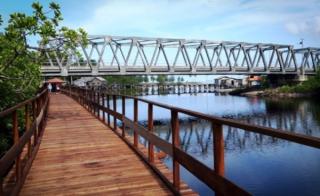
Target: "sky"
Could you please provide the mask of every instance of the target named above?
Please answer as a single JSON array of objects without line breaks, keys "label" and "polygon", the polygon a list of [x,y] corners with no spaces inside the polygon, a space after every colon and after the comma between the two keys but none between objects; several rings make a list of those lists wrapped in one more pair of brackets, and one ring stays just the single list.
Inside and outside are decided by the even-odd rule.
[{"label": "sky", "polygon": [[[87,1],[81,0],[55,1],[60,4],[62,13],[64,18],[63,25],[75,28],[82,27],[91,35],[143,36],[148,37],[182,38],[189,39],[203,39],[217,41],[238,41],[288,44],[297,46],[302,37],[306,46],[320,47],[320,0],[203,0],[120,0],[93,0]],[[23,12],[32,13],[31,5],[33,1],[29,0],[0,0],[0,13],[6,21],[10,13],[15,12]],[[49,1],[41,1],[41,3],[47,6]]]},{"label": "sky", "polygon": [[[92,0],[88,1],[82,0],[56,0],[60,5],[64,20],[61,24],[69,27],[76,28],[82,27],[91,35],[141,36],[148,37],[176,38],[191,39],[200,39],[216,41],[235,41],[261,43],[272,43],[293,45],[299,47],[300,39],[304,39],[304,47],[320,47],[320,0]],[[0,0],[0,13],[6,22],[11,12],[19,12],[32,13],[31,7],[33,0]],[[44,6],[48,5],[49,1],[39,0]]]}]

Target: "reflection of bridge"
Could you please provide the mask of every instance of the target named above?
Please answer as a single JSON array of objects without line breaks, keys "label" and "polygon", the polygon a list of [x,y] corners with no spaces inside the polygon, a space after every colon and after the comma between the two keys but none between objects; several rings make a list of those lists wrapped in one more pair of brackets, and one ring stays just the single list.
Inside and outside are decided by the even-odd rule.
[{"label": "reflection of bridge", "polygon": [[[213,142],[212,125],[210,122],[202,120],[191,121],[185,120],[180,125],[181,133],[180,137],[181,147],[184,151],[190,153],[195,152],[202,156],[207,156],[211,153]],[[266,127],[272,127],[278,129],[288,130],[295,133],[300,133],[306,135],[314,136],[319,133],[312,131],[314,128],[305,121],[306,117],[304,111],[296,111],[292,112],[280,112],[276,114],[252,117],[244,119],[242,120],[250,124],[254,124]],[[256,133],[244,132],[246,131],[228,126],[226,128],[225,143],[225,151],[246,150],[253,150],[265,148],[269,148],[273,146],[278,146],[284,143],[288,143],[287,141]],[[169,125],[165,125],[154,126],[160,137],[169,142],[172,134],[172,132]],[[308,105],[304,105],[298,110],[304,110]]]},{"label": "reflection of bridge", "polygon": [[[42,71],[43,75],[48,76],[58,75],[62,76],[75,75],[109,75],[164,74],[310,74],[314,74],[320,63],[320,48],[313,48],[295,49],[290,45],[232,42],[223,41],[219,42],[204,40],[169,39],[155,38],[129,37],[109,36],[90,36],[88,47],[79,46],[77,51],[70,51],[66,54],[62,54],[57,51],[45,52],[45,56],[48,61],[42,67]],[[44,47],[49,48],[53,48],[57,45],[61,45],[60,41],[54,40]]]}]

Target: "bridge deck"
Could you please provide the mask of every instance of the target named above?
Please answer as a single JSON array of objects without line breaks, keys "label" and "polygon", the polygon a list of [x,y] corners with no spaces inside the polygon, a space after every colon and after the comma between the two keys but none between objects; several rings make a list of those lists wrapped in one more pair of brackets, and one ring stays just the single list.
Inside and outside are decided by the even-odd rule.
[{"label": "bridge deck", "polygon": [[62,94],[51,95],[48,121],[38,153],[21,191],[21,195],[30,195],[41,194],[46,195],[67,194],[76,194],[129,195],[169,195],[173,194],[169,190],[162,182],[124,142],[102,123],[72,99]]}]

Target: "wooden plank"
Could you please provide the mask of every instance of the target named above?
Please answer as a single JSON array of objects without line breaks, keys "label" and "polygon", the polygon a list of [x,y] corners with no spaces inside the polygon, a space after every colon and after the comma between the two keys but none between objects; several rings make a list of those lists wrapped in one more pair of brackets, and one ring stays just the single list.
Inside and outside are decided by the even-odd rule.
[{"label": "wooden plank", "polygon": [[110,129],[92,115],[73,100],[65,95],[57,94],[52,94],[50,102],[48,121],[36,159],[34,161],[20,195],[36,195],[34,194],[49,195],[91,194],[110,195],[172,195],[172,193],[149,167]]}]

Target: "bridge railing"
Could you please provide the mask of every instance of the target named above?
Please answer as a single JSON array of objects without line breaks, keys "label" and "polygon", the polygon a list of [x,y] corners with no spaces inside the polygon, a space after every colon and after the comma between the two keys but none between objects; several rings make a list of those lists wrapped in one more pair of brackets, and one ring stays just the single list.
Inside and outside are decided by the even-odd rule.
[{"label": "bridge railing", "polygon": [[[18,195],[19,192],[23,185],[39,147],[46,120],[48,108],[49,98],[47,89],[45,89],[34,97],[29,99],[1,112],[0,113],[0,117],[3,123],[8,123],[8,127],[12,127],[13,143],[11,147],[3,155],[0,160],[0,195]],[[3,125],[2,127],[7,125]]]},{"label": "bridge railing", "polygon": [[[210,187],[214,191],[220,195],[249,195],[251,194],[224,177],[224,150],[223,125],[239,128],[246,131],[253,132],[278,138],[316,148],[320,148],[320,138],[294,133],[282,130],[253,125],[234,120],[226,119],[189,110],[130,96],[109,94],[69,86],[61,91],[72,97],[96,116],[100,120],[107,125],[121,138],[151,167],[173,192],[179,194],[180,186],[180,165],[184,167],[195,176]],[[214,140],[213,145],[214,161],[214,165],[212,169],[191,156],[180,148],[179,125],[179,114],[184,114],[212,122]],[[154,134],[153,110],[155,106],[169,110],[171,114],[172,143],[170,143]],[[154,147],[158,148],[165,153],[172,157],[172,180],[162,173],[155,165],[155,160]],[[139,108],[138,107],[140,101],[148,105],[148,122],[146,128],[138,123]],[[126,116],[126,100],[133,99],[134,106],[133,117],[133,121]],[[138,148],[140,135],[148,142],[148,151],[147,156]],[[130,141],[126,135],[125,127],[130,127],[133,131],[133,142]],[[117,100],[120,98],[122,106],[122,111],[117,111]],[[122,121],[122,126],[118,128],[117,120]],[[114,117],[113,124],[111,123],[110,117]],[[112,98],[113,107],[109,106]]]}]

